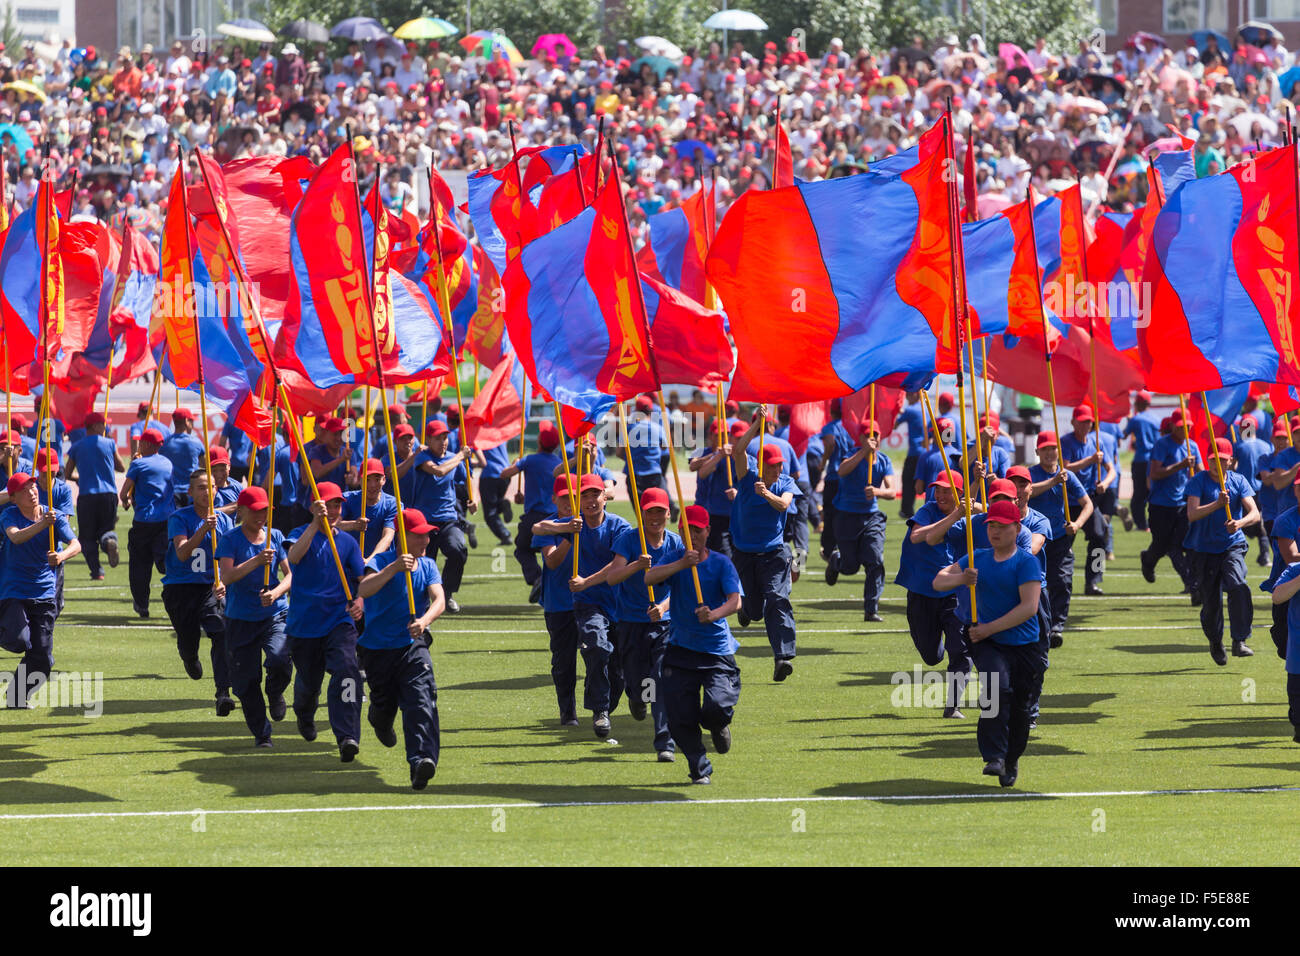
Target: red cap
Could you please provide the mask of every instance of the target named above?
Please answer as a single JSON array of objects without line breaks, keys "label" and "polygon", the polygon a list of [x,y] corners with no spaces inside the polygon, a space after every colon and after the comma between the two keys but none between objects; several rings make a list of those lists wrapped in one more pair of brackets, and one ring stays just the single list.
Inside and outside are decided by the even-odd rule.
[{"label": "red cap", "polygon": [[194,421],[195,417],[193,412],[187,408],[183,407],[177,407],[172,414],[173,420],[179,420]]},{"label": "red cap", "polygon": [[577,489],[573,484],[569,475],[562,474],[555,477],[553,484],[553,489],[552,493],[554,497],[560,497],[567,496],[572,493],[576,493]]},{"label": "red cap", "polygon": [[208,456],[209,464],[213,465],[222,463],[226,464],[230,464],[230,459],[228,451],[224,447],[218,446],[211,446],[208,451]]},{"label": "red cap", "polygon": [[704,528],[708,526],[709,522],[709,513],[705,507],[697,505],[690,505],[685,508],[683,513],[686,524],[691,527]]},{"label": "red cap", "polygon": [[390,416],[401,416],[405,414],[405,406],[395,403],[387,406],[387,411]]},{"label": "red cap", "polygon": [[20,472],[12,475],[9,479],[6,488],[8,495],[13,496],[24,487],[28,484],[37,480],[35,475]]},{"label": "red cap", "polygon": [[949,392],[942,392],[938,397],[938,402],[953,405],[956,400],[954,395]]},{"label": "red cap", "polygon": [[346,426],[342,419],[335,417],[326,417],[318,426],[319,430],[329,432],[341,432],[345,430]]},{"label": "red cap", "polygon": [[1186,424],[1186,419],[1181,409],[1172,412],[1168,419],[1171,427],[1181,426]]},{"label": "red cap", "polygon": [[1153,397],[1151,392],[1146,390],[1141,390],[1136,393],[1136,398],[1150,403]]},{"label": "red cap", "polygon": [[1300,416],[1290,419],[1290,423],[1291,431],[1294,432],[1300,429]]},{"label": "red cap", "polygon": [[999,478],[990,482],[987,492],[990,501],[994,498],[1000,496],[1005,496],[1013,499],[1017,497],[1018,492],[1013,482],[1005,478]]},{"label": "red cap", "polygon": [[936,419],[935,423],[940,433],[954,428],[953,421],[946,417],[941,417]]},{"label": "red cap", "polygon": [[148,412],[151,406],[149,402],[145,401],[139,403],[137,409],[137,413],[142,412]]},{"label": "red cap", "polygon": [[103,413],[91,411],[86,417],[83,424],[88,427],[92,425],[100,425],[105,424],[106,421]]},{"label": "red cap", "polygon": [[1010,525],[1020,523],[1021,517],[1018,506],[1012,501],[1001,500],[990,503],[987,512],[987,522]]},{"label": "red cap", "polygon": [[736,421],[730,426],[729,433],[732,437],[741,437],[747,430],[747,425],[740,421]]},{"label": "red cap", "polygon": [[426,436],[431,437],[435,437],[441,435],[448,434],[449,429],[446,423],[438,419],[434,419],[429,422],[426,427]]},{"label": "red cap", "polygon": [[635,406],[638,411],[649,412],[653,407],[653,403],[651,399],[648,395],[643,394],[636,397]]},{"label": "red cap", "polygon": [[592,490],[604,492],[605,486],[603,479],[600,476],[593,473],[587,473],[582,475],[579,487],[579,493],[584,493]]},{"label": "red cap", "polygon": [[1041,448],[1049,446],[1059,446],[1058,438],[1055,432],[1051,431],[1043,431],[1039,433],[1036,442],[1036,448]]},{"label": "red cap", "polygon": [[937,478],[930,482],[929,487],[950,487],[959,491],[963,489],[964,485],[963,479],[961,475],[955,472],[951,474],[951,482],[948,471],[945,471],[939,474]]},{"label": "red cap", "polygon": [[403,423],[398,425],[394,428],[392,433],[394,439],[405,437],[413,437],[415,433],[414,429],[411,425]]},{"label": "red cap", "polygon": [[419,509],[412,508],[405,508],[402,513],[402,520],[407,533],[420,535],[427,534],[437,530],[436,526],[430,523]]},{"label": "red cap", "polygon": [[739,411],[739,402],[732,400],[727,400],[724,404],[724,412],[728,415],[736,415]]},{"label": "red cap", "polygon": [[539,447],[544,450],[551,450],[557,447],[559,443],[559,436],[557,431],[553,427],[549,429],[540,429],[538,435]]},{"label": "red cap", "polygon": [[370,458],[366,460],[364,472],[367,476],[372,474],[383,475],[386,473],[382,462],[378,459]]},{"label": "red cap", "polygon": [[157,445],[161,445],[164,440],[160,431],[153,428],[148,428],[143,431],[141,435],[141,441],[151,443]]},{"label": "red cap", "polygon": [[1015,465],[1007,469],[1006,477],[1008,480],[1015,479],[1020,479],[1032,482],[1032,478],[1027,467],[1022,465]]},{"label": "red cap", "polygon": [[1234,450],[1231,441],[1226,438],[1217,438],[1215,444],[1215,450],[1212,457],[1230,458],[1234,455]]},{"label": "red cap", "polygon": [[640,498],[640,506],[643,511],[653,508],[661,508],[666,510],[670,508],[669,498],[667,492],[661,488],[648,488],[643,491]]},{"label": "red cap", "polygon": [[1089,422],[1094,421],[1094,415],[1091,406],[1086,404],[1082,404],[1075,407],[1072,418],[1074,421]]},{"label": "red cap", "polygon": [[866,437],[873,435],[880,436],[880,428],[878,424],[875,420],[869,420],[863,423],[863,436]]},{"label": "red cap", "polygon": [[237,499],[237,505],[256,511],[266,510],[268,506],[268,498],[264,488],[254,485],[246,488],[240,493]]},{"label": "red cap", "polygon": [[16,429],[7,433],[6,433],[0,443],[5,443],[12,445],[21,446],[22,442],[22,437]]},{"label": "red cap", "polygon": [[784,464],[785,460],[783,451],[779,446],[772,444],[765,444],[763,451],[763,464]]},{"label": "red cap", "polygon": [[342,490],[336,483],[330,482],[321,482],[317,484],[317,494],[318,500],[327,502],[333,500],[342,500],[344,496]]},{"label": "red cap", "polygon": [[1285,437],[1289,436],[1289,429],[1287,421],[1284,417],[1280,417],[1275,420],[1272,433],[1274,437]]}]

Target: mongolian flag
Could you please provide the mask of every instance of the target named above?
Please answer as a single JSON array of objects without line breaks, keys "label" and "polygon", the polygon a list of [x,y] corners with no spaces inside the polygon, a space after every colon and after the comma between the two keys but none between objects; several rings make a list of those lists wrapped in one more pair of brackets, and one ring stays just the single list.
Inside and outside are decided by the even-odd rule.
[{"label": "mongolian flag", "polygon": [[43,335],[42,279],[45,250],[50,249],[46,299],[57,309],[50,316],[50,340],[54,342],[62,315],[62,272],[60,259],[57,254],[59,227],[51,184],[42,180],[32,205],[12,221],[0,249],[0,315],[10,381],[4,384],[11,390],[27,392],[28,365],[42,360],[38,347]]},{"label": "mongolian flag", "polygon": [[502,277],[505,273],[508,247],[512,245],[517,249],[539,232],[539,213],[524,186],[523,160],[545,152],[538,170],[546,173],[531,188],[540,197],[545,178],[567,169],[565,155],[574,155],[574,147],[539,147],[522,148],[502,169],[481,171],[467,180],[468,199],[464,207],[474,225],[478,241]]},{"label": "mongolian flag", "polygon": [[775,124],[773,180],[772,188],[781,188],[795,185],[792,153],[789,138],[778,113]]},{"label": "mongolian flag", "polygon": [[691,385],[709,391],[727,383],[734,363],[731,346],[724,330],[721,314],[702,305],[694,299],[642,273],[641,284],[655,365],[660,383]]},{"label": "mongolian flag", "polygon": [[531,380],[556,400],[577,410],[585,422],[596,423],[613,403],[658,388],[646,320],[635,283],[639,279],[625,224],[621,183],[611,177],[594,204],[569,222],[529,243],[511,261],[504,276],[509,336]]},{"label": "mongolian flag", "polygon": [[1263,154],[1255,161],[1235,165],[1225,174],[1187,182],[1169,196],[1156,218],[1144,276],[1152,291],[1146,320],[1137,332],[1147,386],[1168,393],[1193,392],[1256,380],[1300,385],[1300,355],[1296,354],[1297,323],[1300,318],[1300,270],[1297,263],[1296,148],[1295,143]]},{"label": "mongolian flag", "polygon": [[99,327],[99,316],[103,313],[103,326],[107,330],[108,310],[100,306],[106,287],[110,298],[119,258],[117,243],[103,223],[82,221],[68,224],[62,231],[59,257],[62,265],[64,282],[65,320],[64,330],[57,344],[62,351],[69,354],[87,351],[92,337]]},{"label": "mongolian flag", "polygon": [[1188,412],[1192,420],[1191,437],[1197,442],[1203,460],[1208,460],[1208,440],[1211,434],[1214,438],[1231,437],[1230,433],[1250,393],[1252,382],[1242,383],[1208,391],[1204,394],[1208,402],[1208,420],[1200,391],[1193,393],[1188,399]]},{"label": "mongolian flag", "polygon": [[1121,264],[1127,226],[1132,220],[1141,218],[1141,208],[1133,214],[1105,212],[1093,222],[1094,239],[1087,245],[1087,279],[1094,288],[1107,290],[1105,307],[1110,338],[1116,349],[1123,351],[1137,348],[1135,323],[1141,311],[1132,308],[1131,286]]},{"label": "mongolian flag", "polygon": [[513,353],[507,353],[500,363],[495,367],[490,377],[466,412],[465,423],[469,445],[476,448],[492,448],[519,435],[522,421],[526,418],[529,387],[524,368]]},{"label": "mongolian flag", "polygon": [[[725,306],[737,352],[737,366],[730,393],[736,400],[803,402],[843,396],[891,372],[934,371],[939,338],[922,310],[904,299],[900,269],[913,257],[920,213],[916,188],[903,175],[856,176],[796,185],[790,189],[745,192],[721,223],[706,262],[708,279]],[[935,301],[950,295],[947,271],[926,287]],[[949,246],[943,236],[927,234],[927,242],[946,257]],[[940,230],[948,232],[947,211]]]},{"label": "mongolian flag", "polygon": [[868,423],[875,420],[882,439],[892,434],[897,417],[905,407],[905,393],[903,389],[876,382],[874,389],[869,385],[842,399],[841,404],[842,421],[851,438],[857,442],[865,431]]},{"label": "mongolian flag", "polygon": [[602,158],[594,154],[581,155],[569,171],[551,176],[543,185],[537,204],[541,228],[548,230],[553,229],[573,218],[594,201],[602,167]]},{"label": "mongolian flag", "polygon": [[505,298],[500,277],[491,261],[480,247],[472,246],[474,273],[477,283],[473,314],[468,318],[465,345],[482,367],[495,368],[505,356],[508,346],[505,330]]},{"label": "mongolian flag", "polygon": [[648,217],[649,240],[637,253],[638,265],[643,273],[701,303],[708,304],[705,264],[709,246],[709,224],[706,220],[707,208],[713,197],[713,189],[699,189],[679,206]]},{"label": "mongolian flag", "polygon": [[[118,260],[118,269],[109,295],[110,305],[116,296],[116,308],[108,315],[109,337],[122,343],[120,360],[115,360],[114,380],[127,381],[150,371],[157,366],[149,344],[148,332],[151,319],[153,298],[160,266],[159,253],[153,244],[128,224],[124,232]],[[101,308],[105,300],[101,295]]]}]

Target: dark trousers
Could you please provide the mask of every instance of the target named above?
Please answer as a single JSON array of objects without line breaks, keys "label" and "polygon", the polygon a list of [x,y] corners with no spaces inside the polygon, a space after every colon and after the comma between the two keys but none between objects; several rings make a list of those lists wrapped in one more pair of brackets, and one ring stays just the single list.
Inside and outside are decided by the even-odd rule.
[{"label": "dark trousers", "polygon": [[1131,516],[1137,529],[1144,531],[1148,530],[1147,504],[1149,492],[1147,477],[1149,462],[1133,460],[1130,471],[1133,487],[1130,508]]},{"label": "dark trousers", "polygon": [[383,730],[391,729],[399,709],[402,713],[404,741],[407,760],[412,764],[426,757],[438,763],[440,751],[440,724],[437,706],[437,688],[428,647],[423,641],[415,641],[406,647],[393,649],[372,649],[358,646],[359,665],[366,675],[370,703],[368,719],[373,727]]},{"label": "dark trousers", "polygon": [[946,653],[948,660],[947,672],[954,676],[949,683],[948,706],[958,706],[972,663],[971,651],[966,626],[956,615],[958,600],[955,595],[936,597],[909,591],[907,595],[906,615],[912,640],[924,663],[932,668],[942,662]]},{"label": "dark trousers", "polygon": [[[678,518],[678,504],[673,495],[664,474],[659,474],[635,475],[638,493],[642,493],[649,488],[662,488],[669,497],[670,511],[670,519],[675,523]],[[630,495],[630,485],[628,491]]]},{"label": "dark trousers", "polygon": [[734,550],[733,559],[742,586],[742,610],[752,620],[763,620],[776,661],[795,658],[796,654],[796,631],[790,599],[791,587],[791,564],[785,547],[757,553]]},{"label": "dark trousers", "polygon": [[484,521],[489,529],[503,545],[511,543],[511,534],[506,524],[512,517],[512,510],[509,500],[508,491],[509,483],[498,476],[480,476],[478,485]]},{"label": "dark trousers", "polygon": [[1153,540],[1149,548],[1140,555],[1141,559],[1146,565],[1154,568],[1162,556],[1168,556],[1175,570],[1188,588],[1192,589],[1197,585],[1189,569],[1182,543],[1186,535],[1188,525],[1185,507],[1178,507],[1149,504],[1149,526]]},{"label": "dark trousers", "polygon": [[206,633],[210,641],[210,660],[217,698],[228,696],[231,684],[227,662],[224,601],[215,597],[210,583],[179,583],[163,585],[162,600],[176,634],[178,652],[182,661],[197,659],[202,634]]},{"label": "dark trousers", "polygon": [[168,542],[166,534],[167,522],[136,522],[129,528],[128,537],[129,584],[133,602],[139,608],[147,610],[149,606],[153,570],[155,566],[160,574],[164,572]]},{"label": "dark trousers", "polygon": [[[57,615],[54,600],[30,600],[10,598],[0,601],[0,648],[15,653],[22,654],[20,665],[29,679],[36,674],[47,680],[53,665],[53,633]],[[19,694],[36,689],[30,684],[25,688],[16,688]],[[24,706],[27,698],[21,697]]]},{"label": "dark trousers", "polygon": [[912,517],[915,511],[915,478],[917,466],[919,459],[919,454],[909,454],[905,459],[902,470],[901,481],[902,485],[900,514],[905,519]]},{"label": "dark trousers", "polygon": [[833,503],[838,490],[838,477],[832,478],[833,471],[827,475],[824,481],[822,495],[822,529],[820,537],[820,547],[824,555],[828,558],[835,549],[836,545],[834,526],[834,521],[836,510]]},{"label": "dark trousers", "polygon": [[1074,563],[1073,536],[1067,531],[1045,543],[1047,587],[1050,609],[1050,633],[1062,634],[1068,619],[1071,600]]},{"label": "dark trousers", "polygon": [[820,529],[822,521],[821,509],[822,505],[821,493],[815,489],[822,480],[823,470],[823,460],[815,457],[807,457],[808,473],[807,479],[809,487],[813,489],[809,495],[808,521],[811,528]]},{"label": "dark trousers", "polygon": [[[1210,553],[1188,550],[1187,555],[1195,571],[1202,600],[1200,618],[1203,631],[1212,645],[1222,645],[1224,626],[1223,596],[1226,591],[1231,639],[1234,643],[1249,639],[1253,618],[1252,596],[1246,580],[1246,557],[1248,546],[1241,542],[1220,553]],[[1202,520],[1217,520],[1213,517]]]},{"label": "dark trousers", "polygon": [[[988,688],[989,706],[982,710],[977,726],[977,741],[982,758],[986,761],[1003,758],[1008,766],[1015,764],[1024,752],[1029,736],[1031,705],[1041,691],[1045,662],[1039,643],[1006,645],[987,639],[972,644],[972,654],[981,678],[981,684]],[[996,702],[991,699],[993,686],[997,687]]]},{"label": "dark trousers", "polygon": [[575,693],[577,670],[576,664],[579,642],[578,628],[573,610],[556,612],[545,612],[544,617],[548,633],[551,658],[550,672],[555,689],[561,721],[576,717]]},{"label": "dark trousers", "polygon": [[541,511],[528,510],[521,515],[516,534],[514,554],[521,567],[525,583],[531,587],[541,578],[542,570],[538,555],[540,549],[534,549],[532,542],[532,527],[547,516]]},{"label": "dark trousers", "polygon": [[784,540],[792,545],[795,560],[799,562],[800,571],[807,555],[809,546],[809,510],[812,506],[812,489],[806,481],[802,480],[796,482],[801,494],[793,499],[791,506],[786,513],[786,523],[784,533]]},{"label": "dark trousers", "polygon": [[662,690],[668,729],[679,750],[685,755],[691,780],[712,774],[713,768],[704,749],[702,730],[718,731],[730,724],[740,693],[740,673],[733,656],[720,656],[693,651],[672,643],[665,648],[662,673]]},{"label": "dark trousers", "polygon": [[1271,605],[1272,619],[1270,630],[1270,635],[1275,645],[1279,658],[1285,660],[1287,651],[1288,633],[1288,625],[1287,618],[1290,601],[1279,604],[1275,603]]},{"label": "dark trousers", "polygon": [[840,574],[854,575],[860,567],[864,571],[863,600],[864,613],[873,614],[878,611],[880,596],[884,586],[885,569],[883,564],[886,524],[887,519],[883,512],[877,511],[865,514],[837,511],[835,518],[836,525],[835,534],[839,556],[837,563]]},{"label": "dark trousers", "polygon": [[625,685],[620,656],[616,647],[618,633],[612,620],[602,611],[589,605],[575,605],[574,613],[580,642],[580,648],[586,669],[584,685],[584,708],[594,714],[613,712],[623,693]]},{"label": "dark trousers", "polygon": [[324,675],[328,673],[330,678],[326,693],[329,722],[337,742],[349,739],[360,741],[361,679],[356,650],[357,632],[352,621],[336,625],[327,635],[315,638],[289,636],[290,651],[295,670],[293,709],[298,718],[314,722]]},{"label": "dark trousers", "polygon": [[[1040,590],[1040,596],[1037,614],[1037,620],[1039,631],[1039,647],[1043,661],[1044,673],[1050,666],[1049,654],[1050,650],[1050,623],[1051,619],[1050,604],[1050,599],[1045,590]],[[1030,716],[1031,722],[1036,721],[1039,715],[1040,695],[1044,680],[1040,680],[1031,694],[1030,703]]]},{"label": "dark trousers", "polygon": [[445,595],[449,599],[455,595],[461,584],[465,566],[468,558],[468,547],[465,532],[458,522],[453,520],[441,525],[437,533],[431,535],[425,552],[426,556],[435,560],[440,551],[445,560],[441,573],[442,583]]},{"label": "dark trousers", "polygon": [[1249,539],[1257,539],[1259,552],[1258,563],[1262,566],[1267,566],[1271,558],[1270,551],[1271,537],[1261,521],[1248,526],[1242,529],[1243,534]]},{"label": "dark trousers", "polygon": [[715,551],[731,558],[733,551],[732,543],[729,529],[730,525],[730,514],[715,514],[711,513],[709,519],[709,532],[707,540],[707,546],[710,551]]},{"label": "dark trousers", "polygon": [[287,612],[282,612],[260,622],[226,618],[226,649],[232,690],[240,701],[246,724],[257,740],[269,739],[272,729],[263,695],[262,674],[264,660],[266,698],[275,701],[282,696],[292,677],[292,667],[285,631]]},{"label": "dark trousers", "polygon": [[1107,510],[1114,511],[1114,494],[1108,490],[1089,494],[1094,506],[1093,513],[1082,529],[1087,549],[1085,564],[1085,586],[1090,589],[1101,585],[1104,574],[1107,554],[1109,550],[1109,521]]},{"label": "dark trousers", "polygon": [[654,728],[654,747],[655,751],[674,750],[674,744],[668,729],[661,690],[663,658],[671,626],[667,621],[653,622],[617,622],[618,641],[622,672],[629,701],[638,698],[648,704]]},{"label": "dark trousers", "polygon": [[76,505],[78,536],[86,562],[92,576],[98,576],[102,570],[100,555],[101,547],[107,553],[109,541],[116,545],[117,495],[111,492],[79,495]]},{"label": "dark trousers", "polygon": [[1300,674],[1287,673],[1288,718],[1295,729],[1300,733]]}]

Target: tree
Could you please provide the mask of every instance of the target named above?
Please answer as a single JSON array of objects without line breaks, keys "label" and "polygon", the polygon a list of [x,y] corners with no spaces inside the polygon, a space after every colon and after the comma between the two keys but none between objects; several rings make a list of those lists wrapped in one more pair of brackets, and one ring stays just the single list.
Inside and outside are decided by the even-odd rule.
[{"label": "tree", "polygon": [[1036,0],[1031,5],[1017,0],[970,0],[966,16],[957,21],[956,30],[964,38],[971,33],[979,33],[984,36],[991,55],[996,56],[996,44],[1002,42],[1014,43],[1028,50],[1039,36],[1046,38],[1049,49],[1058,55],[1076,53],[1079,39],[1086,40],[1099,25],[1093,0]]},{"label": "tree", "polygon": [[14,7],[11,3],[5,6],[3,20],[0,24],[0,42],[3,42],[5,50],[16,51],[21,47],[23,38],[18,29],[15,20]]},{"label": "tree", "polygon": [[[781,51],[785,51],[785,39],[791,36],[801,37],[807,52],[814,58],[824,53],[833,37],[844,40],[845,50],[851,57],[862,47],[870,49],[878,36],[875,24],[885,0],[755,0],[749,0],[747,7],[766,21],[770,29],[760,40],[775,42]],[[750,46],[750,34],[743,34],[746,46]]]},{"label": "tree", "polygon": [[658,35],[670,40],[685,50],[693,48],[705,49],[710,41],[722,39],[719,32],[703,28],[703,22],[717,9],[714,0],[623,0],[608,15],[609,19],[603,34],[606,43],[623,39],[630,41],[645,35]]}]

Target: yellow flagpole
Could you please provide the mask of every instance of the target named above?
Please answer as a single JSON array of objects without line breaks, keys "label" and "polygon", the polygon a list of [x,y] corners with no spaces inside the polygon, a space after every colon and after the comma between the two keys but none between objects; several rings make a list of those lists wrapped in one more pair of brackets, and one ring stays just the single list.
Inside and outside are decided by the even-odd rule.
[{"label": "yellow flagpole", "polygon": [[[636,518],[642,554],[648,554],[643,519],[643,513],[641,509],[634,471],[629,464],[628,473],[629,486]],[[617,405],[619,412],[620,427],[627,462],[631,462],[630,442],[628,433],[624,403],[620,401]],[[653,587],[647,584],[647,591],[650,602],[654,603],[655,599]]]},{"label": "yellow flagpole", "polygon": [[[683,497],[678,465],[671,435],[671,429],[665,399],[661,388],[657,393],[661,414],[662,430],[668,445],[668,453],[679,505],[682,510],[682,520],[681,525],[687,550],[694,550],[691,531],[684,512],[686,505]],[[702,591],[697,567],[693,564],[691,568],[697,602],[703,604]],[[761,480],[762,459],[760,455],[758,466],[759,470],[757,477]]]},{"label": "yellow flagpole", "polygon": [[[580,491],[574,491],[577,480],[573,475],[570,464],[563,427],[561,407],[558,400],[553,400],[553,406],[556,417],[556,423],[559,439],[559,444],[563,458],[566,478],[569,482],[569,495],[572,513],[581,521],[586,522],[581,514],[579,506],[580,500]],[[579,564],[580,530],[574,535],[573,550],[573,567],[572,576],[577,578]]]},{"label": "yellow flagpole", "polygon": [[[268,498],[271,504],[268,508],[267,535],[267,546],[270,547],[271,535],[274,524],[274,513],[275,499],[274,492],[278,436],[279,398],[278,393],[272,407],[272,433],[268,451],[269,455],[269,469]],[[269,564],[264,566],[264,587],[269,587],[271,568]]]},{"label": "yellow flagpole", "polygon": [[[940,451],[950,488],[953,484],[953,476],[947,454],[944,450],[944,444],[942,435],[938,428],[937,419],[929,400],[928,392],[923,390],[921,394],[925,410],[928,415],[936,442],[936,446]],[[968,547],[968,565],[973,562],[973,537],[970,533],[969,507],[967,513]],[[972,619],[975,620],[976,596],[975,587],[969,587],[972,609]],[[967,506],[970,498],[966,497]]]},{"label": "yellow flagpole", "polygon": [[[716,428],[721,429],[718,435],[719,448],[726,444],[730,437],[726,424],[724,400],[722,394],[721,386],[717,386],[716,395],[716,403],[717,407],[716,420]],[[724,454],[728,488],[734,487],[734,482],[731,457]]]},{"label": "yellow flagpole", "polygon": [[1222,461],[1218,456],[1215,444],[1215,437],[1210,419],[1208,398],[1206,392],[1202,389],[1201,396],[1207,427],[1207,446],[1210,450],[1211,456],[1216,461],[1216,473],[1223,498],[1225,509],[1230,519],[1233,518],[1226,486],[1226,477],[1223,470]]},{"label": "yellow flagpole", "polygon": [[[468,453],[467,435],[465,421],[466,417],[459,376],[459,363],[449,297],[449,293],[441,245],[440,223],[435,213],[434,227],[436,262],[440,308],[443,313],[452,363],[452,372],[457,403],[460,412],[458,424],[461,451],[465,452],[466,484],[468,501],[472,504],[475,500],[471,457]],[[427,400],[427,381],[425,387]]]}]

